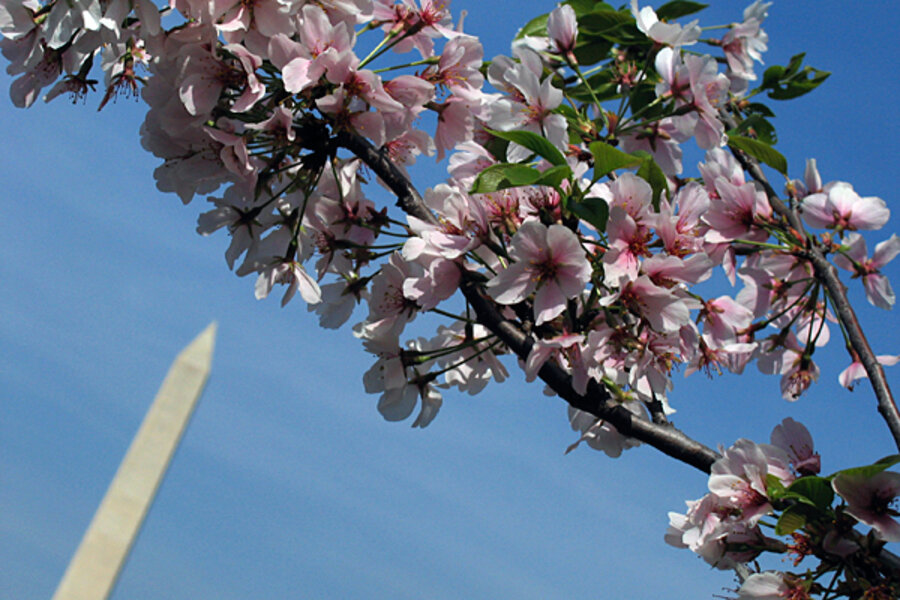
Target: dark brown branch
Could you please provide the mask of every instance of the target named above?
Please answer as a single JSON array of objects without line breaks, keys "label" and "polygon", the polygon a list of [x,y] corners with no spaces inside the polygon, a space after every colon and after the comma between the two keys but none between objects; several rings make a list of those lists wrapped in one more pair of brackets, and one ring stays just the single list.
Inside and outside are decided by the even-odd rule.
[{"label": "dark brown branch", "polygon": [[397,206],[406,213],[428,223],[437,224],[437,220],[425,204],[421,196],[405,175],[389,158],[386,152],[377,150],[368,140],[354,133],[346,131],[342,131],[337,134],[335,141],[337,145],[350,151],[372,170],[397,197]]},{"label": "dark brown branch", "polygon": [[[759,165],[750,157],[731,146],[731,151],[743,167],[763,188],[773,209],[786,220],[791,227],[801,236],[809,240],[804,255],[809,261],[818,280],[823,283],[831,299],[835,312],[843,325],[851,346],[865,369],[877,399],[878,410],[890,430],[896,446],[900,451],[900,412],[895,402],[883,369],[870,346],[846,293],[846,288],[840,280],[837,270],[826,257],[822,248],[815,238],[806,234],[802,221],[797,211],[787,206],[774,190]],[[736,125],[729,116],[726,125],[732,128]]]},{"label": "dark brown branch", "polygon": [[[592,380],[588,384],[587,394],[581,395],[573,389],[570,375],[553,361],[547,361],[538,373],[539,377],[562,398],[575,408],[587,412],[612,424],[621,434],[632,437],[648,444],[668,455],[707,473],[719,455],[713,450],[694,440],[672,426],[659,424],[638,418],[624,407],[612,400],[606,389]],[[504,318],[497,310],[494,303],[483,295],[480,285],[468,278],[463,281],[461,288],[463,293],[476,312],[479,322],[493,332],[518,356],[524,360],[529,356],[533,343],[532,338],[520,330],[515,323]]]},{"label": "dark brown branch", "polygon": [[[717,452],[694,440],[670,425],[644,421],[613,401],[603,387],[591,381],[586,394],[580,395],[572,388],[571,377],[558,365],[549,360],[537,373],[541,379],[572,406],[610,422],[621,433],[639,440],[682,462],[709,474],[712,465],[720,456]],[[425,204],[419,193],[407,178],[385,155],[374,148],[367,140],[349,132],[341,132],[336,139],[338,145],[351,151],[379,176],[397,197],[400,208],[426,222],[437,224],[437,220]],[[478,283],[465,271],[461,290],[476,313],[479,322],[495,334],[519,357],[525,360],[531,352],[533,340],[514,323],[501,315],[493,301],[484,296],[480,283]],[[883,549],[878,556],[885,568],[896,572],[900,566],[900,558]],[[768,192],[772,189],[757,166],[753,165],[762,177]],[[776,195],[777,202],[786,209]]]},{"label": "dark brown branch", "polygon": [[[545,383],[572,406],[609,422],[622,434],[640,440],[670,456],[707,473],[719,455],[714,451],[667,424],[659,424],[641,419],[611,399],[606,389],[591,380],[586,395],[581,395],[573,389],[570,375],[557,364],[547,361],[538,374]],[[402,172],[381,152],[375,149],[368,141],[353,133],[345,131],[337,134],[336,144],[350,151],[372,170],[398,198],[398,206],[406,212],[428,223],[437,224],[437,220],[424,203],[420,195]],[[479,322],[500,338],[515,354],[525,361],[531,351],[533,340],[513,322],[502,317],[493,301],[483,295],[480,283],[465,272],[461,290],[476,313]]]}]

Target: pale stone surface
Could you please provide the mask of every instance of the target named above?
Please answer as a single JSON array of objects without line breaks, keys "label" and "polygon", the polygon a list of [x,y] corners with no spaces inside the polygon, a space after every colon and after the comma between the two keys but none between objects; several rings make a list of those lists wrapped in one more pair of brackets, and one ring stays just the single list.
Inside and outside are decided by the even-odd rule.
[{"label": "pale stone surface", "polygon": [[205,385],[210,371],[216,328],[213,322],[178,355],[145,417],[58,587],[52,600],[103,600],[109,596],[174,453]]}]

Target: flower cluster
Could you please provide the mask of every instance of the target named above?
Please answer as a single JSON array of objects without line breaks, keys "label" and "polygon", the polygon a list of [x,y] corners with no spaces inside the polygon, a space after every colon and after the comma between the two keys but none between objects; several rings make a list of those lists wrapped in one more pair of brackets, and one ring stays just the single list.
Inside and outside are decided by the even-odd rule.
[{"label": "flower cluster", "polygon": [[[815,240],[797,229],[762,182],[748,177],[746,168],[754,153],[725,130],[743,118],[759,124],[760,110],[742,101],[768,39],[761,26],[770,4],[756,1],[714,46],[724,50],[724,72],[714,56],[682,51],[700,41],[697,21],[684,26],[661,20],[653,9],[632,2],[629,10],[595,9],[622,22],[609,38],[630,40],[609,51],[608,77],[585,78],[580,68],[599,59],[582,55],[578,41],[581,13],[566,4],[550,13],[544,29],[531,28],[513,47],[513,56],[484,61],[480,42],[453,25],[447,3],[379,0],[312,3],[284,0],[232,4],[182,0],[165,9],[182,17],[168,30],[151,4],[9,2],[2,4],[3,51],[12,62],[14,102],[27,106],[63,72],[48,100],[64,89],[82,92],[95,54],[102,51],[108,97],[141,86],[149,110],[141,130],[142,146],[164,161],[155,173],[159,189],[174,192],[186,203],[205,195],[214,207],[199,218],[200,234],[226,229],[232,237],[225,259],[238,275],[256,274],[256,297],[266,297],[277,284],[286,286],[283,304],[299,293],[327,328],[348,321],[357,303],[368,304],[368,317],[353,329],[378,359],[406,356],[403,329],[423,311],[437,312],[451,319],[450,329],[467,332],[461,339],[439,335],[426,348],[444,363],[401,363],[406,380],[385,390],[404,390],[436,367],[447,385],[481,389],[486,372],[466,365],[506,351],[495,332],[470,333],[480,316],[442,308],[467,281],[481,281],[488,296],[533,337],[523,365],[531,379],[549,362],[566,372],[578,394],[597,384],[639,418],[648,419],[651,405],[667,408],[674,370],[741,373],[752,360],[765,372],[781,375],[783,397],[794,400],[820,375],[812,354],[829,340],[830,302],[808,251],[811,242],[862,281],[872,304],[889,309],[896,298],[881,269],[900,249],[897,236],[879,244],[870,259],[858,230],[882,228],[890,214],[882,199],[859,196],[847,182],[822,183],[814,162],[788,188],[788,198],[808,226],[828,230]],[[429,190],[404,223],[366,197],[366,165],[390,188],[386,173],[402,178],[417,156],[449,154],[449,180]],[[692,139],[707,152],[698,180],[683,179],[682,144]],[[738,290],[706,299],[692,290],[720,267]],[[390,50],[419,56],[400,68],[369,69]],[[582,436],[615,426],[573,414]],[[866,371],[852,368],[840,378],[848,387]],[[622,98],[618,112],[611,112],[603,101]],[[372,32],[382,37],[372,45],[361,41]],[[144,79],[135,73],[142,63],[150,74]]]},{"label": "flower cluster", "polygon": [[[713,465],[709,479],[709,493],[701,499],[688,502],[686,514],[669,513],[670,523],[665,539],[671,545],[692,550],[713,566],[724,570],[754,561],[764,552],[790,555],[796,568],[809,556],[823,558],[820,564],[803,572],[755,572],[746,576],[738,592],[738,599],[784,598],[803,599],[825,590],[817,580],[830,571],[845,575],[835,592],[853,598],[862,597],[864,592],[872,589],[893,598],[900,587],[893,568],[873,569],[872,555],[877,557],[886,541],[900,541],[900,524],[894,518],[900,515],[893,506],[900,495],[900,473],[885,470],[900,460],[900,455],[885,458],[873,465],[843,470],[827,477],[820,477],[820,457],[814,450],[812,438],[803,425],[788,417],[772,431],[771,444],[758,444],[746,439],[737,440]],[[862,536],[852,528],[858,522],[872,527],[868,536]],[[776,536],[790,536],[789,542],[767,535],[764,530],[773,531]],[[775,524],[765,519],[774,516]],[[836,497],[840,504],[831,506]]]}]

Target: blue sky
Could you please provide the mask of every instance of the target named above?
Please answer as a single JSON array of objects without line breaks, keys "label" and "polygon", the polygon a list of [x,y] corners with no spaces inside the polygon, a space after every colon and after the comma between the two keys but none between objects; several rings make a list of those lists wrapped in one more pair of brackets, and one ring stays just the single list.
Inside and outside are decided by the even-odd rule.
[{"label": "blue sky", "polygon": [[[447,393],[441,415],[424,431],[382,421],[360,379],[372,362],[348,330],[322,331],[298,300],[281,310],[277,300],[255,301],[252,281],[236,278],[224,265],[225,236],[203,239],[193,232],[202,201],[183,207],[177,197],[156,191],[151,174],[157,161],[138,146],[142,104],[122,99],[97,114],[95,96],[83,107],[61,99],[23,112],[0,100],[0,133],[8,148],[0,165],[5,232],[0,254],[0,559],[0,598],[49,598],[175,354],[213,319],[220,327],[211,381],[115,591],[115,599],[198,598],[708,598],[733,584],[730,574],[712,571],[692,554],[665,546],[666,513],[705,493],[705,476],[642,447],[614,461],[588,449],[562,455],[575,436],[567,426],[564,404],[518,376],[475,397]],[[824,180],[849,180],[862,195],[881,196],[894,208],[898,151],[896,9],[890,2],[846,2],[776,2],[764,27],[771,37],[767,64],[784,64],[791,55],[807,50],[807,63],[834,73],[818,92],[794,102],[775,105],[781,150],[799,177],[806,157],[816,156]],[[773,426],[789,415],[809,425],[828,471],[877,459],[893,449],[867,388],[849,394],[835,383],[847,360],[838,343],[821,354],[821,383],[794,405],[781,400],[776,377],[676,378],[675,423],[708,445],[730,444],[741,436],[765,442]],[[488,56],[504,53],[517,27],[554,4],[453,1],[453,11],[467,9],[466,31],[483,37]],[[876,352],[897,354],[897,316],[868,306],[855,282],[849,282]],[[740,20],[743,3],[720,2],[703,17],[703,26]],[[417,173],[422,189],[443,179],[442,170],[430,167]],[[893,264],[887,271],[898,286],[900,269]],[[900,384],[897,367],[887,373],[894,386]],[[889,237],[892,223],[869,243]]]}]

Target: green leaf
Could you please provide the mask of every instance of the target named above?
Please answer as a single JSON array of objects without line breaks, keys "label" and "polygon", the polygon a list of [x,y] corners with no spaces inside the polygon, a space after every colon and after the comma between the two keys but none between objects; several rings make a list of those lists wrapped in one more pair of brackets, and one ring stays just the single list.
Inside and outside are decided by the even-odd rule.
[{"label": "green leaf", "polygon": [[533,184],[541,179],[542,173],[536,169],[520,164],[503,163],[491,166],[483,170],[476,179],[469,193],[488,193],[508,188],[525,186]]},{"label": "green leaf", "polygon": [[786,176],[788,169],[787,161],[783,155],[769,145],[764,142],[740,135],[728,133],[728,145],[744,152],[754,158],[778,171]]},{"label": "green leaf", "polygon": [[753,113],[757,113],[766,117],[774,118],[776,115],[769,107],[764,104],[760,103],[749,103],[747,106],[747,110]]},{"label": "green leaf", "polygon": [[657,17],[661,20],[672,20],[698,12],[708,7],[709,5],[695,2],[680,0],[674,0],[659,7],[656,11]]},{"label": "green leaf", "polygon": [[470,193],[488,193],[508,188],[538,185],[553,187],[558,189],[562,181],[570,177],[572,172],[568,165],[563,165],[550,168],[543,172],[526,165],[514,163],[503,163],[488,167],[479,174],[474,183]]},{"label": "green leaf", "polygon": [[588,197],[576,203],[571,203],[567,206],[575,215],[594,226],[601,233],[605,232],[609,216],[609,207],[605,200],[598,198],[592,197]]},{"label": "green leaf", "polygon": [[900,454],[895,454],[893,455],[889,455],[880,459],[873,464],[880,466],[883,465],[884,469],[888,468],[900,462]]},{"label": "green leaf", "polygon": [[834,497],[834,492],[828,479],[822,477],[812,476],[806,476],[795,480],[787,489],[790,497],[795,495],[799,499],[805,499],[821,510],[827,510],[832,504]]},{"label": "green leaf", "polygon": [[755,138],[768,144],[773,144],[777,142],[777,134],[773,125],[760,114],[749,114],[735,129],[730,132],[741,134],[749,133],[753,134]]},{"label": "green leaf", "polygon": [[644,159],[621,151],[614,147],[602,141],[597,141],[590,144],[589,148],[594,160],[594,178],[598,179],[615,170],[625,168],[631,168],[643,165]]},{"label": "green leaf", "polygon": [[634,24],[634,17],[628,12],[621,12],[613,10],[596,10],[579,18],[578,21],[579,30],[588,31],[592,33],[602,33],[614,30],[625,24]]},{"label": "green leaf", "polygon": [[552,167],[544,171],[534,185],[540,185],[559,188],[561,183],[572,175],[572,170],[567,164]]},{"label": "green leaf", "polygon": [[613,45],[611,42],[600,36],[585,33],[579,36],[573,51],[580,66],[591,66],[607,58]]},{"label": "green leaf", "polygon": [[821,84],[830,76],[830,72],[824,71],[808,66],[801,68],[805,52],[792,57],[787,67],[775,65],[770,67],[764,72],[763,81],[757,90],[769,90],[768,95],[771,99],[782,100],[792,99],[810,92]]},{"label": "green leaf", "polygon": [[900,462],[900,455],[890,455],[877,461],[871,465],[841,470],[831,475],[828,479],[832,479],[839,474],[845,474],[849,476],[854,476],[867,478],[875,475],[883,471]]},{"label": "green leaf", "polygon": [[517,40],[527,36],[536,37],[547,37],[547,24],[549,16],[548,14],[543,14],[532,19],[518,31],[515,37]]},{"label": "green leaf", "polygon": [[568,95],[579,101],[593,103],[594,99],[589,90],[588,85],[600,102],[619,97],[618,84],[613,78],[613,73],[609,70],[604,70],[597,74],[587,78],[587,86],[582,82],[566,91]]},{"label": "green leaf", "polygon": [[812,91],[827,79],[831,73],[809,67],[805,67],[797,77],[787,81],[784,85],[779,87],[768,93],[769,98],[779,100],[786,100],[796,98]]},{"label": "green leaf", "polygon": [[577,120],[580,118],[580,114],[575,109],[570,106],[566,104],[562,104],[552,111],[561,114],[565,116],[569,120]]},{"label": "green leaf", "polygon": [[566,161],[564,155],[544,137],[538,134],[528,131],[504,131],[488,130],[488,132],[495,136],[518,144],[532,151],[538,155],[546,159],[553,165],[565,165]]},{"label": "green leaf", "polygon": [[794,505],[785,510],[778,519],[775,529],[776,535],[787,535],[805,526],[807,520],[801,505]]},{"label": "green leaf", "polygon": [[767,495],[770,499],[775,500],[782,498],[786,494],[786,489],[781,480],[776,476],[772,474],[766,474],[766,489]]},{"label": "green leaf", "polygon": [[614,10],[613,7],[602,1],[592,0],[567,0],[564,4],[570,5],[574,10],[577,17],[580,17],[594,11],[609,10]]},{"label": "green leaf", "polygon": [[655,211],[659,212],[660,200],[660,196],[664,190],[668,197],[668,181],[662,170],[649,153],[642,151],[634,152],[635,155],[644,155],[644,160],[637,172],[638,176],[646,180],[650,185],[653,191],[652,203]]}]

